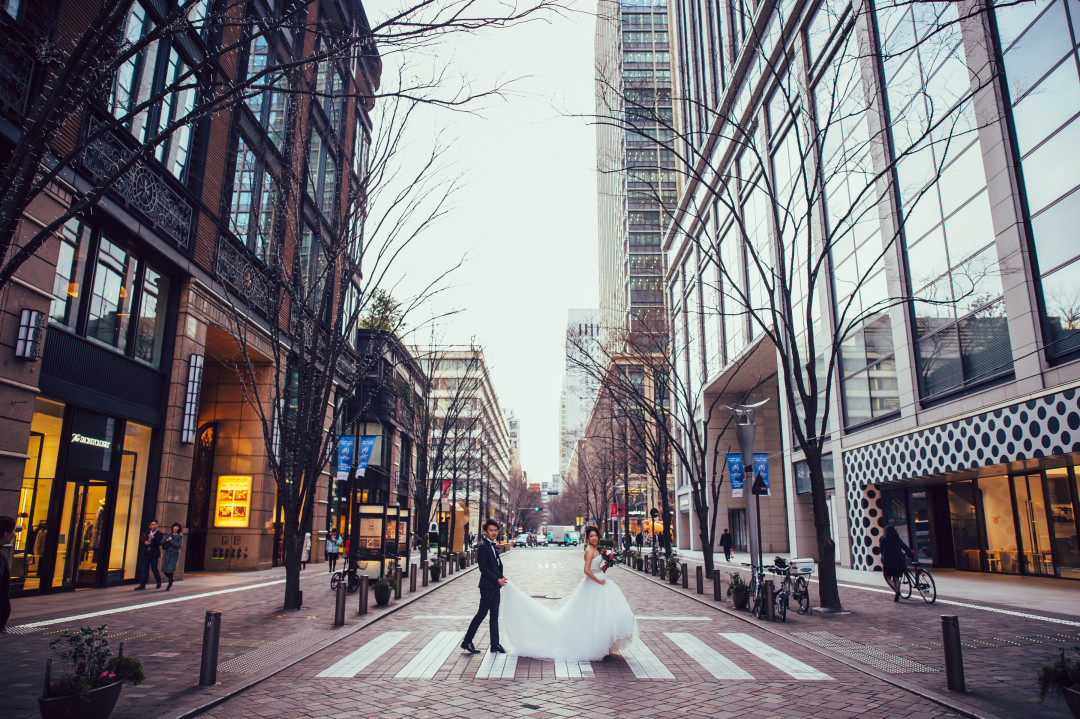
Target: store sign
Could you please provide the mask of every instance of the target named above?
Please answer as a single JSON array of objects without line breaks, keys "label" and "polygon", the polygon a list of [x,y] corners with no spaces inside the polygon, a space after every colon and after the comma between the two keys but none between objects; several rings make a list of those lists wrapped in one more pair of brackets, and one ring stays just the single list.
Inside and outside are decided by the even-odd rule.
[{"label": "store sign", "polygon": [[111,448],[111,441],[89,437],[74,432],[71,437],[72,442],[100,448],[107,450]]},{"label": "store sign", "polygon": [[730,453],[726,455],[733,498],[742,497],[744,484],[745,474],[741,455],[736,453]]},{"label": "store sign", "polygon": [[241,527],[246,529],[249,525],[252,476],[219,476],[215,518],[215,527]]}]

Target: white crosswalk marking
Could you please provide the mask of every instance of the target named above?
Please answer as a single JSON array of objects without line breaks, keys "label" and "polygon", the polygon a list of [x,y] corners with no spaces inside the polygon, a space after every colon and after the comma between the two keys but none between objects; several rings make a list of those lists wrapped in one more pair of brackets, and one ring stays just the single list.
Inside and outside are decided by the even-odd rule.
[{"label": "white crosswalk marking", "polygon": [[753,679],[753,676],[747,673],[726,657],[710,647],[693,635],[688,633],[665,633],[666,636],[714,677],[720,680],[740,680]]},{"label": "white crosswalk marking", "polygon": [[571,678],[591,678],[595,676],[590,662],[570,662],[557,660],[554,662],[555,668],[555,674],[556,678],[570,679]]},{"label": "white crosswalk marking", "polygon": [[502,653],[495,653],[487,652],[475,676],[478,679],[514,679],[518,659],[517,655]]},{"label": "white crosswalk marking", "polygon": [[411,633],[406,631],[392,631],[382,634],[318,674],[317,677],[353,677],[375,660]]},{"label": "white crosswalk marking", "polygon": [[621,654],[636,677],[640,679],[674,679],[675,677],[651,650],[638,638],[631,646],[621,651]]},{"label": "white crosswalk marking", "polygon": [[731,641],[796,679],[801,680],[832,680],[832,677],[778,650],[771,646],[744,633],[720,633],[721,636]]},{"label": "white crosswalk marking", "polygon": [[441,667],[449,655],[457,646],[461,638],[461,631],[444,631],[438,633],[435,638],[430,641],[396,674],[394,678],[432,678]]},{"label": "white crosswalk marking", "polygon": [[712,621],[711,617],[689,616],[637,616],[637,621]]}]

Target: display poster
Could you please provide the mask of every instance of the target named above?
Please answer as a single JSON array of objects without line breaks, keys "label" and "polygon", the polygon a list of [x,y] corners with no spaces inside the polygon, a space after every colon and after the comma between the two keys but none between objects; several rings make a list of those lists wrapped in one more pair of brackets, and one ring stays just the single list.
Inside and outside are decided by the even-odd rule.
[{"label": "display poster", "polygon": [[380,547],[381,527],[382,521],[381,517],[363,517],[360,522],[360,528],[358,540],[360,549],[375,551],[379,551]]},{"label": "display poster", "polygon": [[745,474],[741,455],[736,453],[730,453],[726,455],[733,498],[743,497],[743,490]]},{"label": "display poster", "polygon": [[246,529],[249,525],[252,476],[219,476],[216,502],[215,519],[214,527],[241,527]]}]

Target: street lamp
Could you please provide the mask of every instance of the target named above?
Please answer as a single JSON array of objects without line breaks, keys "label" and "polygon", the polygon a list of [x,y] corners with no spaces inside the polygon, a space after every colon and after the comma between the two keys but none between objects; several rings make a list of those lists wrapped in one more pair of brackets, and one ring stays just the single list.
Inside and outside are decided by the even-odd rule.
[{"label": "street lamp", "polygon": [[[735,413],[736,425],[736,437],[741,451],[744,473],[748,467],[754,473],[753,453],[756,428],[754,421],[755,410],[768,402],[768,398],[757,403],[745,405],[726,406]],[[752,501],[747,501],[751,565],[755,571],[761,571],[763,567],[761,555],[761,529],[759,500],[760,494],[765,492],[764,484],[755,476],[751,484]]]}]

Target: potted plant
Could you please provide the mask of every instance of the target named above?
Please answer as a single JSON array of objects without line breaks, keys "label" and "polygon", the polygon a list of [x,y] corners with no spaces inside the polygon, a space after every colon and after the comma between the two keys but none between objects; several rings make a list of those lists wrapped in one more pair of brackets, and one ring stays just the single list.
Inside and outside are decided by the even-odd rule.
[{"label": "potted plant", "polygon": [[442,560],[437,554],[429,560],[429,570],[432,582],[436,582],[439,581],[442,567]]},{"label": "potted plant", "polygon": [[681,567],[678,556],[676,551],[672,550],[671,554],[666,559],[665,564],[667,579],[672,585],[677,584],[681,571]]},{"label": "potted plant", "polygon": [[107,639],[107,627],[102,625],[96,628],[82,627],[78,630],[65,630],[62,635],[50,643],[50,648],[72,669],[58,680],[51,681],[51,659],[47,665],[44,694],[38,699],[42,719],[107,719],[118,700],[124,681],[139,685],[145,677],[139,659],[123,656],[121,643],[120,655],[112,658]]},{"label": "potted plant", "polygon": [[396,590],[396,580],[394,574],[388,573],[374,582],[372,586],[377,606],[385,606],[389,604],[391,591]]},{"label": "potted plant", "polygon": [[458,569],[463,570],[467,568],[467,564],[466,553],[462,552],[457,553]]},{"label": "potted plant", "polygon": [[743,580],[739,572],[730,572],[727,590],[727,596],[732,598],[735,609],[745,609],[749,603],[749,587]]},{"label": "potted plant", "polygon": [[[1061,693],[1073,717],[1080,719],[1080,662],[1069,659],[1065,654],[1065,650],[1061,649],[1057,660],[1043,665],[1039,670],[1037,676],[1040,700],[1044,698],[1046,694]],[[1080,653],[1080,647],[1072,647],[1074,652]]]}]

